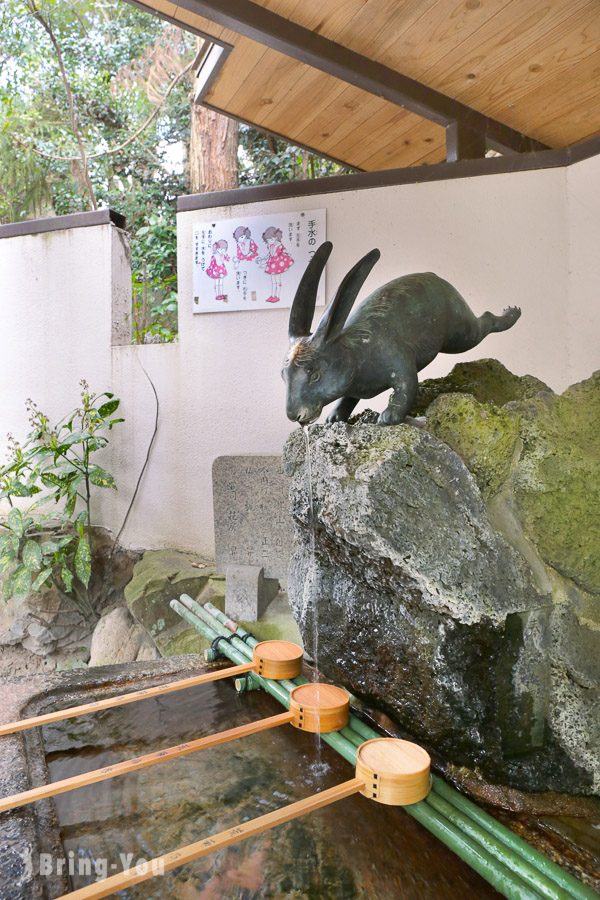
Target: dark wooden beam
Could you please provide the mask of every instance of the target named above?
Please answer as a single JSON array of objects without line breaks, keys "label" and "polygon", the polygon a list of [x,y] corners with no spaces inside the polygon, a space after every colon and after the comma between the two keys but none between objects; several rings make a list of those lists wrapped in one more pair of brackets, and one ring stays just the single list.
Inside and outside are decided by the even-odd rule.
[{"label": "dark wooden beam", "polygon": [[460,160],[485,158],[486,153],[486,138],[484,133],[480,131],[476,131],[466,127],[460,122],[454,122],[446,127],[446,162],[455,162]]},{"label": "dark wooden beam", "polygon": [[54,231],[108,224],[112,223],[119,229],[126,229],[126,220],[123,215],[108,208],[50,217],[34,219],[0,225],[0,239]]},{"label": "dark wooden beam", "polygon": [[527,152],[548,149],[545,145],[419,82],[328,39],[248,0],[177,0],[177,5],[299,61],[411,111],[416,114],[445,127],[455,122],[461,122],[464,126],[485,136],[487,146],[505,152]]},{"label": "dark wooden beam", "polygon": [[[317,179],[244,187],[228,191],[180,196],[177,200],[177,211],[182,212],[200,209],[208,209],[300,197],[305,197],[349,191],[426,183],[528,171],[535,171],[569,165],[570,148],[530,153],[516,154],[427,165],[420,165],[388,170],[329,176]],[[600,146],[591,149],[590,155],[600,154]]]}]

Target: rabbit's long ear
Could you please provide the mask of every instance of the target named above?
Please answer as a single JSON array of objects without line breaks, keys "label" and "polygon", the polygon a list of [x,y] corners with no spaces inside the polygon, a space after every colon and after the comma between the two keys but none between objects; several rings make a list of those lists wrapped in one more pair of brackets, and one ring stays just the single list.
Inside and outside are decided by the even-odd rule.
[{"label": "rabbit's long ear", "polygon": [[330,341],[334,339],[340,334],[360,290],[365,280],[380,257],[379,249],[373,249],[358,262],[344,277],[333,300],[324,313],[315,332],[313,339],[315,343]]},{"label": "rabbit's long ear", "polygon": [[293,340],[310,335],[316,302],[319,280],[333,248],[332,242],[324,242],[313,255],[301,279],[292,305],[289,322],[289,339]]}]

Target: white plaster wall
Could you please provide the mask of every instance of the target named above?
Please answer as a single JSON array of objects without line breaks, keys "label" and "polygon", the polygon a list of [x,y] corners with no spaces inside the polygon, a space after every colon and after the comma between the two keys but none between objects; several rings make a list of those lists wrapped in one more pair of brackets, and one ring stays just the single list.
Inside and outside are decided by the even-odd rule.
[{"label": "white plaster wall", "polygon": [[52,417],[59,417],[76,404],[79,396],[79,380],[85,375],[92,385],[107,383],[110,377],[111,343],[111,267],[113,226],[107,225],[43,233],[0,240],[0,306],[2,342],[0,357],[0,439],[10,430],[19,439],[28,431],[24,400],[30,396]]},{"label": "white plaster wall", "polygon": [[[77,402],[79,378],[84,374],[96,390],[111,389],[121,398],[126,423],[113,432],[112,447],[105,462],[117,479],[119,493],[101,493],[95,509],[99,520],[114,531],[119,528],[146,454],[154,423],[155,400],[142,365],[156,386],[160,402],[159,431],[141,488],[122,540],[132,547],[179,546],[211,556],[214,549],[211,472],[213,460],[223,454],[278,454],[291,427],[285,416],[284,387],[278,373],[287,345],[287,310],[192,315],[191,261],[192,224],[203,219],[302,208],[308,201],[288,200],[185,213],[178,216],[180,335],[177,345],[110,346],[112,304],[125,290],[128,269],[113,225],[0,240],[0,303],[3,317],[4,351],[0,356],[0,435],[11,429],[18,437],[27,429],[21,401],[31,395],[53,416],[60,416]],[[381,249],[382,256],[363,292],[399,274],[432,269],[454,283],[477,313],[519,303],[524,315],[513,331],[488,338],[480,348],[460,357],[439,357],[421,377],[443,375],[460,359],[495,356],[516,373],[532,372],[558,390],[592,370],[597,344],[585,331],[585,307],[595,301],[588,255],[597,267],[597,241],[575,247],[566,230],[586,231],[594,211],[568,213],[566,169],[533,172],[340,193],[309,198],[310,206],[325,205],[334,252],[329,266],[328,289],[330,295],[350,266],[374,245]],[[569,183],[570,202],[585,194],[586,175]],[[577,281],[578,306],[569,290],[569,255]]]},{"label": "white plaster wall", "polygon": [[596,156],[569,167],[566,171],[568,206],[568,247],[567,260],[569,284],[568,339],[567,379],[570,384],[588,377],[591,372],[600,368],[600,157]]}]

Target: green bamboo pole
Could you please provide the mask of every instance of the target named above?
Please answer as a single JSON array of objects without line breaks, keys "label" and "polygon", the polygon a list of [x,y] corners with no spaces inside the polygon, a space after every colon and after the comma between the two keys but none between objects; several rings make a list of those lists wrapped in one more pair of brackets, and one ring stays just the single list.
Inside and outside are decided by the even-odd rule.
[{"label": "green bamboo pole", "polygon": [[[598,900],[598,894],[555,863],[534,847],[523,840],[511,830],[490,816],[465,796],[450,786],[441,778],[434,776],[433,787],[435,793],[489,831],[509,849],[527,857],[539,870],[550,878],[567,892],[567,896],[581,898],[581,900]],[[492,833],[490,827],[490,820],[495,826]]]},{"label": "green bamboo pole", "polygon": [[[502,867],[506,856],[505,847],[498,848],[498,843],[489,833],[454,809],[449,807],[453,815],[453,824],[458,826],[458,831],[471,837],[482,847],[490,858],[496,858]],[[322,739],[339,752],[355,766],[356,760],[356,749],[365,740],[355,732],[356,738],[348,739],[348,732],[352,729],[346,729],[346,735],[341,732],[321,735]],[[198,623],[202,622],[218,634],[231,635],[231,631],[204,608],[186,595],[180,599],[180,605],[186,607],[191,615]],[[522,877],[524,870],[528,875],[527,883],[531,884],[544,877],[525,861],[519,861],[516,867],[520,870],[518,874]],[[235,644],[237,650],[247,656],[250,652],[247,643],[234,638],[227,644],[222,644],[224,653],[227,647]],[[556,893],[541,893],[537,896],[548,897],[552,900],[556,900],[562,896]],[[294,686],[291,682],[282,681],[277,684],[288,690]]]},{"label": "green bamboo pole", "polygon": [[[428,809],[422,802],[404,807],[407,812],[418,820],[469,865],[510,900],[529,900],[540,896],[501,862],[493,857],[485,848],[473,841],[452,823],[435,813],[433,809]],[[214,639],[224,626],[204,610],[206,618],[201,618],[177,600],[172,600],[171,607],[200,631],[210,640]],[[321,734],[322,739],[354,766],[356,763],[356,744],[349,741],[340,733]],[[282,682],[274,682],[252,674],[263,687],[289,709],[289,698],[282,699]],[[247,659],[248,647],[245,654],[233,646],[233,641],[223,645],[223,653],[236,663],[240,658]],[[210,617],[218,630],[207,623]],[[281,690],[273,690],[274,685]]]},{"label": "green bamboo pole", "polygon": [[[260,642],[253,638],[246,642],[230,631],[223,621],[218,619],[207,608],[216,609],[210,604],[202,605],[184,593],[179,599],[180,604],[186,607],[190,612],[194,614],[215,632],[215,636],[219,635],[233,639],[227,643],[233,644],[248,660],[253,658],[252,648]],[[295,687],[308,682],[302,675],[293,680],[283,680],[276,682],[284,687],[287,691],[291,691]],[[225,621],[231,621],[217,610]],[[242,629],[243,635],[250,634]]]},{"label": "green bamboo pole", "polygon": [[[434,791],[464,815],[460,820],[465,830],[470,828],[470,820],[478,825],[493,838],[495,842],[499,841],[539,871],[543,880],[545,876],[555,883],[558,888],[568,892],[567,896],[585,900],[598,900],[598,894],[552,861],[534,847],[523,840],[436,775],[432,777]],[[351,715],[349,725],[339,733],[357,748],[362,741],[380,737],[379,733],[375,731],[355,716]],[[236,624],[209,602],[205,607],[214,623],[225,629],[223,633],[230,634],[231,630],[225,627],[225,623]],[[246,647],[259,643],[251,636],[244,642]],[[238,632],[243,636],[251,634],[238,626]],[[430,795],[425,802],[433,804],[435,800]],[[484,842],[487,836],[478,831],[478,835]],[[306,679],[296,679],[294,683],[304,683]],[[247,650],[247,656],[251,658],[251,653]],[[561,893],[552,896],[565,896]]]},{"label": "green bamboo pole", "polygon": [[[170,604],[171,608],[198,630],[202,632],[211,641],[217,637],[217,633],[204,622],[200,620],[185,606],[177,600],[172,600]],[[288,692],[277,682],[264,679],[256,673],[252,673],[252,677],[256,679],[266,691],[276,698],[279,702],[287,708],[289,708],[289,701]],[[222,645],[224,654],[231,660],[237,663],[248,663],[248,658],[231,643],[226,645]]]},{"label": "green bamboo pole", "polygon": [[542,896],[518,877],[511,869],[512,860],[508,858],[505,865],[492,856],[479,843],[471,841],[455,826],[425,803],[421,802],[403,808],[425,828],[436,837],[499,892],[509,900],[533,900]]},{"label": "green bamboo pole", "polygon": [[559,886],[527,861],[519,854],[507,852],[506,846],[490,833],[483,829],[432,790],[428,799],[430,806],[459,828],[463,832],[476,840],[490,852],[496,858],[500,860],[510,859],[511,870],[538,892],[543,897],[553,900],[558,897],[567,899],[569,895]]}]

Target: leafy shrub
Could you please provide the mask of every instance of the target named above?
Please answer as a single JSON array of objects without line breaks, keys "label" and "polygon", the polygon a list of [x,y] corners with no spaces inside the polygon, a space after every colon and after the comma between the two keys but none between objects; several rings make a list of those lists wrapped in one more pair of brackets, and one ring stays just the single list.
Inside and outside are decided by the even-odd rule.
[{"label": "leafy shrub", "polygon": [[[0,471],[0,498],[7,499],[11,508],[5,522],[0,523],[0,572],[8,573],[4,586],[4,599],[21,598],[52,585],[68,595],[84,615],[96,618],[87,591],[91,576],[91,496],[93,487],[117,489],[112,475],[92,460],[92,455],[108,445],[107,432],[124,419],[113,417],[121,402],[111,393],[94,394],[90,392],[87,381],[81,380],[81,405],[54,425],[32,400],[25,401],[32,429],[22,445],[9,434],[9,461]],[[14,505],[15,498],[30,498],[40,495],[27,509]],[[41,514],[38,509],[52,502],[61,508]]]}]

